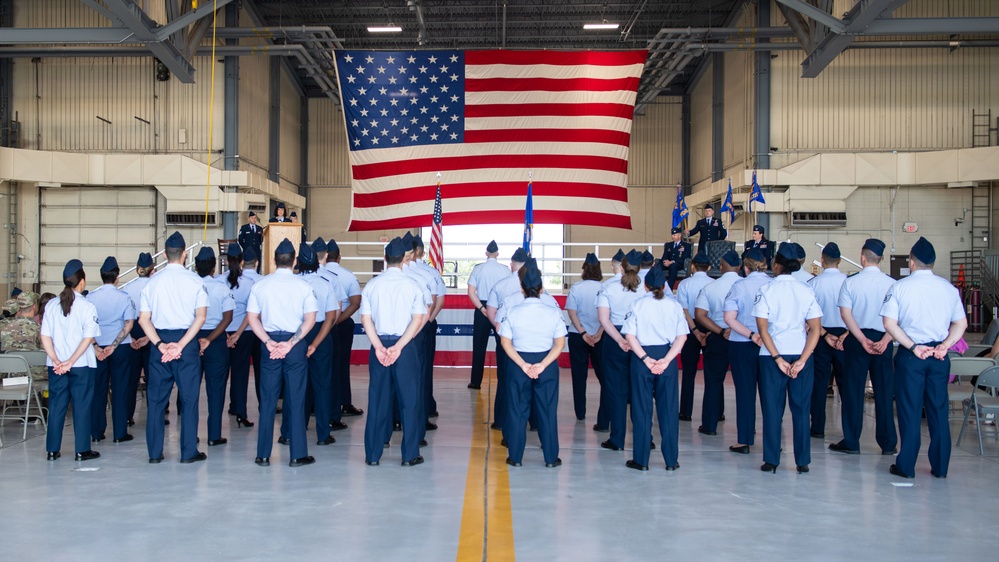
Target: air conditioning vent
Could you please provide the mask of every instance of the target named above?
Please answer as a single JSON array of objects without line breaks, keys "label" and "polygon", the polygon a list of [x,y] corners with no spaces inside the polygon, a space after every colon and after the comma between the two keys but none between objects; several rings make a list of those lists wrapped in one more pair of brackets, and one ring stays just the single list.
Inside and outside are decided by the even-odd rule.
[{"label": "air conditioning vent", "polygon": [[[189,213],[166,213],[166,224],[174,226],[200,226],[205,224],[205,213],[199,213],[195,214]],[[217,226],[217,213],[208,213],[207,218],[207,222],[208,226]]]},{"label": "air conditioning vent", "polygon": [[831,228],[842,227],[846,227],[847,221],[846,212],[791,212],[791,226],[798,227]]},{"label": "air conditioning vent", "polygon": [[252,203],[248,205],[248,210],[253,212],[259,216],[264,216],[268,214],[267,205],[261,204],[252,204]]}]

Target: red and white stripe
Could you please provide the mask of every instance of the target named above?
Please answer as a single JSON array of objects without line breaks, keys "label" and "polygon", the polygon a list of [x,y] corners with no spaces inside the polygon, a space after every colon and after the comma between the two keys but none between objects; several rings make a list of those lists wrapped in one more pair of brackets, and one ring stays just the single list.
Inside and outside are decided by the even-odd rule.
[{"label": "red and white stripe", "polygon": [[630,215],[627,203],[628,152],[636,92],[647,52],[466,51],[465,143],[352,151],[353,197],[350,231],[421,227],[432,223],[437,173],[443,173],[448,180],[441,188],[441,198],[447,201],[448,224],[521,223],[527,175],[533,173],[534,223],[575,224],[630,228]]}]

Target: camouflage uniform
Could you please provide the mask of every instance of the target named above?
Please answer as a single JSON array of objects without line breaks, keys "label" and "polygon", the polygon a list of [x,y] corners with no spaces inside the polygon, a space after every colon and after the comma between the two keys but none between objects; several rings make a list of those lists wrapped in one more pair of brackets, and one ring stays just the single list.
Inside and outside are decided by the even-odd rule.
[{"label": "camouflage uniform", "polygon": [[[15,351],[36,351],[42,349],[40,339],[40,326],[30,317],[13,317],[20,310],[34,305],[38,299],[38,295],[30,292],[23,292],[16,297],[7,301],[4,308],[13,315],[0,323],[0,347],[4,352]],[[31,373],[34,380],[47,380],[47,368],[43,366],[35,366],[31,368]]]}]

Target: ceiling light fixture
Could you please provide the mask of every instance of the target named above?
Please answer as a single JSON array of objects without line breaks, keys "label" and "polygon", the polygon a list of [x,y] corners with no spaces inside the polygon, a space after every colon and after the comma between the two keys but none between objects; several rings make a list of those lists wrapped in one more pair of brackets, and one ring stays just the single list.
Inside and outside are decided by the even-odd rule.
[{"label": "ceiling light fixture", "polygon": [[401,32],[402,30],[401,26],[391,25],[392,24],[385,26],[368,26],[367,31],[371,33],[394,33]]},{"label": "ceiling light fixture", "polygon": [[615,23],[609,23],[605,20],[601,23],[590,23],[584,24],[583,29],[586,30],[615,30],[619,28],[621,24]]}]

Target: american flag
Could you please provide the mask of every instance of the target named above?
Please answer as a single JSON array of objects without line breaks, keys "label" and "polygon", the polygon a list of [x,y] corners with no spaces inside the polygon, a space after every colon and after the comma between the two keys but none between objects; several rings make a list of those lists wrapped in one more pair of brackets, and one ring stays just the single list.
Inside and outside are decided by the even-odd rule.
[{"label": "american flag", "polygon": [[577,224],[630,228],[627,194],[628,152],[636,92],[647,51],[592,52],[524,51],[417,51],[401,52],[348,50],[335,52],[353,179],[353,200],[350,231],[421,227],[431,221],[435,171],[449,174],[441,196],[449,201],[449,224],[519,223],[523,216],[523,179],[531,170],[538,181],[535,197],[536,223]]},{"label": "american flag", "polygon": [[429,258],[432,264],[439,273],[443,273],[443,250],[442,221],[442,211],[440,181],[440,174],[438,174],[436,195],[434,205],[433,222],[430,241]]}]

